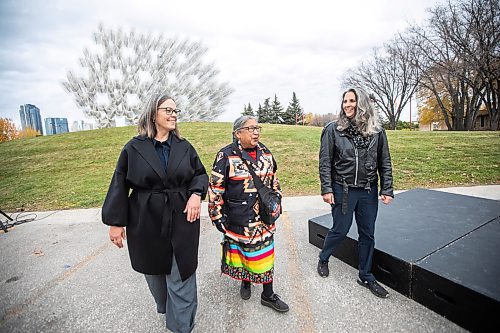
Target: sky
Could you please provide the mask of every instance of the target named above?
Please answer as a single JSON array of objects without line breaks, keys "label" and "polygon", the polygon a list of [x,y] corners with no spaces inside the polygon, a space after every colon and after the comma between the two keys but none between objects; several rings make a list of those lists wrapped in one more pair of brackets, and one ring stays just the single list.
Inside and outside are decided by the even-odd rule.
[{"label": "sky", "polygon": [[[251,1],[157,0],[91,0],[83,1],[61,0],[0,0],[0,117],[9,118],[20,126],[19,109],[20,104],[34,104],[40,108],[42,119],[49,117],[67,117],[70,125],[75,120],[93,121],[85,116],[62,86],[69,69],[77,72],[84,48],[93,48],[92,36],[101,22],[107,30],[121,28],[126,32],[132,29],[139,33],[179,37],[200,42],[209,49],[204,57],[207,63],[213,63],[220,72],[217,78],[219,82],[227,82],[234,89],[223,112],[218,116],[218,121],[232,121],[241,114],[244,104],[250,103],[254,109],[267,98],[277,96],[282,105],[286,108],[295,92],[305,112],[316,114],[338,113],[341,96],[341,79],[344,73],[369,57],[374,47],[380,47],[412,23],[422,23],[428,15],[426,9],[435,5],[436,0],[390,0],[310,1],[255,0]],[[401,120],[409,121],[408,107],[403,114]],[[416,120],[415,104],[411,119]]]}]

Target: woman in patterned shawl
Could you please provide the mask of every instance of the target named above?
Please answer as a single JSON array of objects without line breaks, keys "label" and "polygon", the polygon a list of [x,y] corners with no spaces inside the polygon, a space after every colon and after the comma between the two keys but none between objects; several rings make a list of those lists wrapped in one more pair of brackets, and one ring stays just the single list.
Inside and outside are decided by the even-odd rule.
[{"label": "woman in patterned shawl", "polygon": [[214,225],[224,234],[221,269],[224,274],[241,281],[240,293],[241,299],[248,300],[251,295],[251,283],[263,285],[263,291],[261,295],[261,303],[279,312],[286,312],[290,309],[273,290],[274,256],[274,233],[276,229],[274,224],[268,225],[263,222],[259,214],[259,203],[257,199],[258,193],[248,168],[251,167],[264,184],[276,191],[280,192],[279,180],[276,176],[276,163],[269,149],[259,141],[261,129],[255,118],[248,116],[241,116],[233,123],[233,143],[226,146],[219,151],[214,162],[209,187],[209,215]]}]

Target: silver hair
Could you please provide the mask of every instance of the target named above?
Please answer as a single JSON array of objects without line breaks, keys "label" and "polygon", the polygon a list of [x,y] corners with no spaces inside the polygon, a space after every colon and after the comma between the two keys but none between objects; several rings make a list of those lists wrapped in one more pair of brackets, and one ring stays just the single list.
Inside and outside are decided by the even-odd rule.
[{"label": "silver hair", "polygon": [[234,121],[233,126],[233,133],[232,131],[233,136],[233,140],[237,140],[236,136],[236,132],[242,127],[250,120],[256,120],[257,122],[257,118],[252,116],[244,115],[239,117]]},{"label": "silver hair", "polygon": [[[165,94],[157,95],[152,96],[147,102],[138,122],[138,131],[139,135],[146,136],[151,139],[155,138],[157,131],[155,123],[156,119],[157,111],[158,107],[164,102],[169,99],[173,100],[175,102],[172,97]],[[179,138],[181,138],[176,122],[176,127],[172,132]]]},{"label": "silver hair", "polygon": [[[341,110],[337,122],[337,129],[343,131],[349,126],[349,122],[353,122],[353,124],[364,137],[375,134],[382,130],[378,114],[370,97],[365,91],[359,88],[350,88],[342,94]],[[343,101],[346,93],[351,92],[355,93],[356,103],[356,110],[354,118],[351,121],[346,115],[343,108]]]}]

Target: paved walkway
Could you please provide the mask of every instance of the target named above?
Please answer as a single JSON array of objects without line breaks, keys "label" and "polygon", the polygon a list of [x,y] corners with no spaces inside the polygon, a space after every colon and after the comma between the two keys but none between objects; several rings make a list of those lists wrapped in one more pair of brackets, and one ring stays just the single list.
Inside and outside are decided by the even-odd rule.
[{"label": "paved walkway", "polygon": [[[116,249],[109,241],[106,227],[100,221],[100,209],[89,209],[36,213],[37,221],[17,226],[0,235],[0,332],[165,332],[162,315],[156,314],[155,305],[142,275],[131,269],[126,249]],[[318,249],[308,243],[307,222],[309,218],[328,213],[330,208],[318,196],[284,198],[285,212],[280,220],[276,237],[276,259],[275,290],[291,307],[290,313],[278,314],[260,304],[261,286],[252,286],[252,298],[246,302],[239,298],[239,283],[220,274],[220,234],[211,225],[206,214],[206,203],[203,210],[199,268],[197,272],[199,303],[195,332],[453,332],[463,332],[463,329],[421,305],[393,291],[389,299],[379,299],[356,283],[357,270],[334,258],[330,261],[331,275],[326,279],[320,278],[316,272]],[[500,200],[500,186],[482,186],[478,187],[445,189],[450,192]]]}]

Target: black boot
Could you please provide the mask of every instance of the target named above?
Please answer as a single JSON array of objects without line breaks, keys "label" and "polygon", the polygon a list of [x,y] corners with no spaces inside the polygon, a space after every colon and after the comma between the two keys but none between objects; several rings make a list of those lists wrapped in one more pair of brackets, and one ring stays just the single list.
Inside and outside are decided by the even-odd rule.
[{"label": "black boot", "polygon": [[269,297],[265,296],[263,292],[261,295],[261,304],[263,305],[271,308],[278,312],[288,312],[289,310],[289,306],[284,302],[280,299],[279,295],[278,295],[274,293]]},{"label": "black boot", "polygon": [[325,278],[329,276],[329,273],[328,262],[325,262],[319,259],[317,269],[318,273],[320,276]]},{"label": "black boot", "polygon": [[240,291],[240,295],[243,300],[247,300],[250,299],[251,295],[251,284],[249,281],[245,281],[243,280],[241,284]]}]

